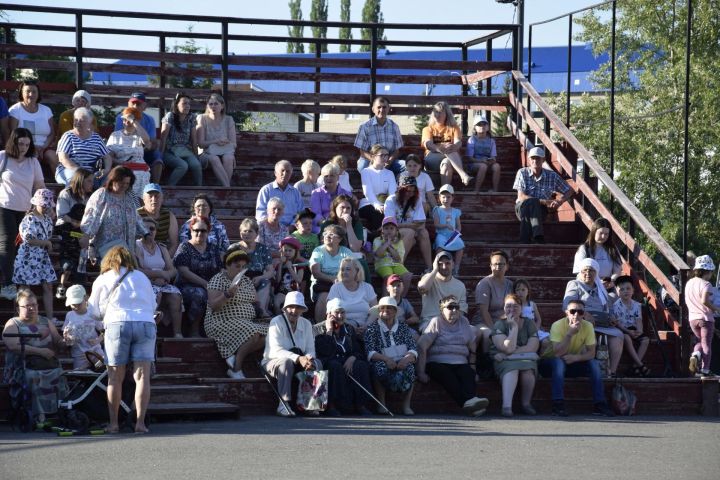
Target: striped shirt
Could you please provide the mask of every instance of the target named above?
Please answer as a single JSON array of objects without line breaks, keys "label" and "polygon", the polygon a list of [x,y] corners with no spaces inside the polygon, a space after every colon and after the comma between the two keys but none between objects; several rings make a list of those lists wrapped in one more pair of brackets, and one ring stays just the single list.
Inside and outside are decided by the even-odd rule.
[{"label": "striped shirt", "polygon": [[[156,242],[168,244],[169,238],[170,212],[167,207],[161,207],[160,211],[159,218],[155,219],[157,223],[157,228],[155,238]],[[144,207],[141,207],[137,209],[139,215],[143,218],[152,218],[150,214],[146,211]]]},{"label": "striped shirt", "polygon": [[[89,138],[83,139],[78,136],[71,130],[63,134],[58,145],[57,151],[67,154],[69,158],[81,168],[85,169],[94,173],[97,171],[96,165],[98,160],[108,154],[108,150],[102,139],[97,133],[93,132]],[[58,168],[63,167],[61,163]]]},{"label": "striped shirt", "polygon": [[373,144],[381,144],[391,155],[398,150],[404,145],[401,133],[398,125],[388,118],[383,125],[379,124],[376,117],[373,118],[362,124],[359,129],[355,141],[354,146],[364,151],[369,151]]},{"label": "striped shirt", "polygon": [[517,172],[513,187],[514,190],[521,192],[531,197],[546,200],[551,198],[554,192],[566,193],[570,188],[566,182],[554,171],[544,168],[539,178],[534,177],[531,167],[523,167]]}]

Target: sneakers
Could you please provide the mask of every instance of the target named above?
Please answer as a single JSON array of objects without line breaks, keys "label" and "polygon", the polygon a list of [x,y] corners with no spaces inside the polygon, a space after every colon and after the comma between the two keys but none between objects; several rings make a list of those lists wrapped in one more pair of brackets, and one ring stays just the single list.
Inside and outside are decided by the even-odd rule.
[{"label": "sneakers", "polygon": [[596,416],[600,416],[613,417],[615,416],[614,412],[613,412],[604,401],[600,403],[595,403],[594,408],[592,414]]},{"label": "sneakers", "polygon": [[64,286],[60,285],[61,286],[58,286],[55,296],[56,298],[60,300],[65,299],[66,295],[66,289]]},{"label": "sneakers", "polygon": [[716,374],[709,370],[700,370],[700,372],[694,376],[698,376],[701,378],[711,378],[716,377]]},{"label": "sneakers", "polygon": [[242,371],[235,371],[231,368],[227,370],[227,375],[231,378],[239,380],[242,380],[246,378]]},{"label": "sneakers", "polygon": [[484,411],[489,404],[488,398],[473,397],[465,402],[462,408],[464,413],[471,416],[475,416],[475,413],[481,410]]},{"label": "sneakers", "polygon": [[225,359],[226,363],[230,369],[234,369],[236,359],[235,355],[231,355],[233,356],[230,356]]},{"label": "sneakers", "polygon": [[564,402],[562,401],[554,401],[552,407],[552,415],[555,416],[563,417],[567,417],[569,416],[566,410],[565,409]]},{"label": "sneakers", "polygon": [[17,288],[15,285],[11,284],[9,285],[3,286],[0,290],[0,297],[2,297],[8,300],[14,301],[16,299],[17,295]]},{"label": "sneakers", "polygon": [[[694,355],[690,355],[689,366],[689,371],[691,374],[695,374],[699,371],[698,365],[699,361],[698,356]],[[1,293],[0,293],[1,296],[3,294]]]},{"label": "sneakers", "polygon": [[295,412],[290,409],[286,408],[284,404],[280,402],[277,408],[276,413],[278,416],[289,418],[287,417],[293,417],[295,416]]}]

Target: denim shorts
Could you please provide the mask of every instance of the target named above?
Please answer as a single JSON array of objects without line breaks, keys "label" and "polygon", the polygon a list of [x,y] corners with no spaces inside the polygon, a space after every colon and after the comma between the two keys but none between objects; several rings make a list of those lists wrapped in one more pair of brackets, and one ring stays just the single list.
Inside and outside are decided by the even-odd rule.
[{"label": "denim shorts", "polygon": [[111,323],[106,326],[105,337],[105,345],[107,365],[114,366],[119,366],[126,365],[130,362],[142,362],[146,361],[150,362],[154,361],[155,357],[156,325],[152,322],[139,321],[137,322],[132,321],[130,322],[121,322]]}]

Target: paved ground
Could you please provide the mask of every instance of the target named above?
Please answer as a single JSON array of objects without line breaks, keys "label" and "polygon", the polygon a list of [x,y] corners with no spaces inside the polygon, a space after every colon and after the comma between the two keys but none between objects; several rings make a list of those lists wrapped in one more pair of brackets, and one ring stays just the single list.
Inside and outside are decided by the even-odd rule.
[{"label": "paved ground", "polygon": [[382,479],[431,478],[441,480],[472,478],[571,479],[647,479],[720,478],[720,420],[697,417],[642,417],[606,419],[576,416],[564,421],[549,417],[504,419],[491,417],[477,420],[445,416],[356,419],[250,417],[239,420],[153,424],[151,434],[142,436],[128,435],[65,438],[45,433],[24,434],[13,432],[5,425],[0,427],[0,479],[71,479],[215,479],[220,480],[242,478],[277,479],[373,478]]}]

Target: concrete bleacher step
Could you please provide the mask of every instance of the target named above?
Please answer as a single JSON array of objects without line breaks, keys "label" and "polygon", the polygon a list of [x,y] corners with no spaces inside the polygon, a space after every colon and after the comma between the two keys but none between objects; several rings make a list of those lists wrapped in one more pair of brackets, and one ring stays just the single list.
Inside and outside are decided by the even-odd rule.
[{"label": "concrete bleacher step", "polygon": [[163,403],[154,401],[148,404],[148,414],[151,416],[169,416],[174,418],[179,417],[191,416],[200,419],[204,419],[208,416],[227,415],[238,415],[239,406],[223,402],[181,402]]}]

